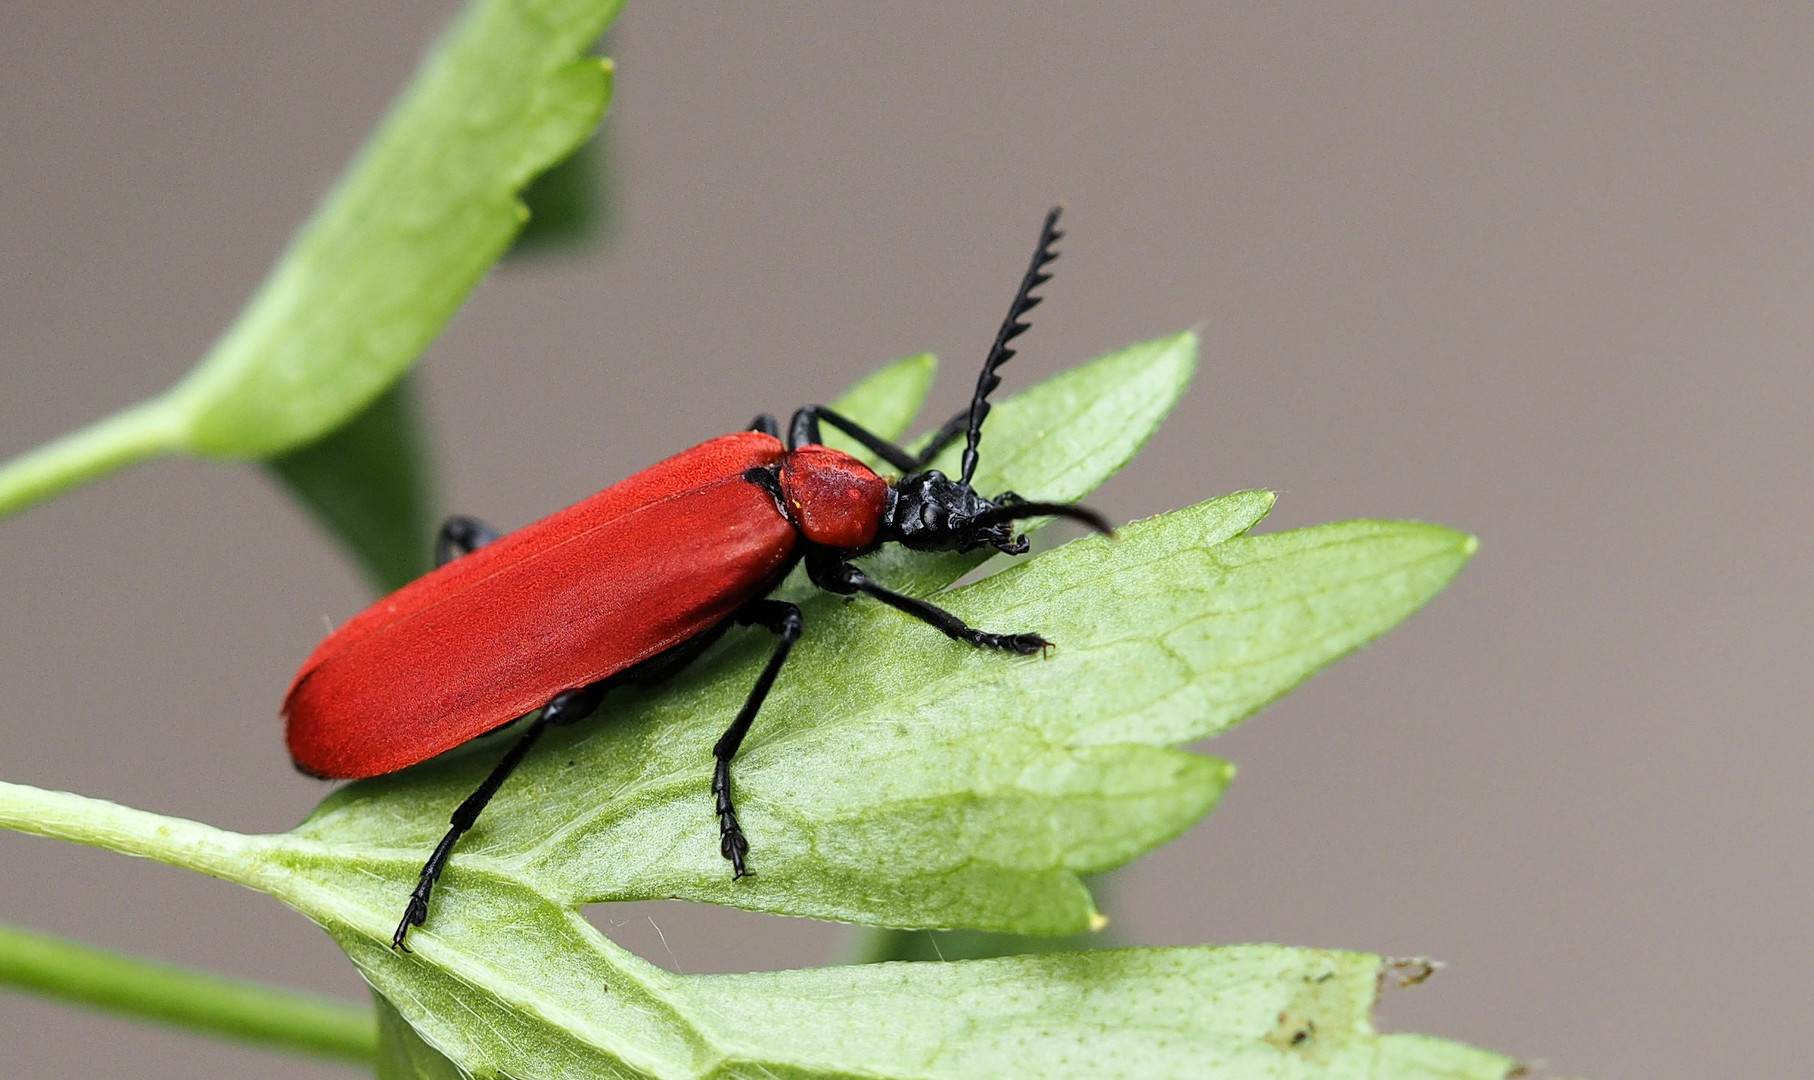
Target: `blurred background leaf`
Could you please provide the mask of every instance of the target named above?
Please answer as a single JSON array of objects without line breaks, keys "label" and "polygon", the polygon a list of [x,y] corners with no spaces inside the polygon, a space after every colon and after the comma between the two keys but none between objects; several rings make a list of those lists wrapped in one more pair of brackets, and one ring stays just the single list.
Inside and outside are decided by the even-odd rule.
[{"label": "blurred background leaf", "polygon": [[375,592],[390,592],[432,568],[436,481],[415,376],[406,376],[349,422],[318,441],[269,460],[264,466],[340,545],[361,570]]},{"label": "blurred background leaf", "polygon": [[589,141],[528,185],[520,195],[530,215],[507,255],[508,260],[594,253],[611,241],[618,221],[612,162],[614,147],[608,120],[604,121]]},{"label": "blurred background leaf", "polygon": [[[168,391],[0,464],[0,516],[129,464],[173,451],[218,458],[268,459],[318,442],[359,414],[405,374],[523,227],[527,213],[518,193],[535,177],[567,158],[591,136],[612,98],[611,62],[588,54],[618,11],[620,0],[479,0],[466,9],[428,55],[371,139],[291,241],[251,300],[201,361]],[[583,199],[556,200],[550,184],[547,215],[576,230]],[[314,511],[325,520],[340,520],[327,502]]]}]

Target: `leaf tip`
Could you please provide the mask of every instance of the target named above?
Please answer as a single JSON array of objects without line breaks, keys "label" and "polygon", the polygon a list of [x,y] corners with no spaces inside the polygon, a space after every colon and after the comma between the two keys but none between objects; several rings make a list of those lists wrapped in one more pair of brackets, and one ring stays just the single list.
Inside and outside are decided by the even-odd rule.
[{"label": "leaf tip", "polygon": [[616,64],[612,58],[600,56],[587,56],[581,61],[590,65],[597,77],[604,96],[603,107],[608,108],[611,100],[614,96]]},{"label": "leaf tip", "polygon": [[1478,551],[1480,544],[1479,538],[1474,534],[1440,525],[1430,525],[1435,534],[1430,541],[1432,548],[1444,550],[1453,560],[1457,570],[1468,562]]},{"label": "leaf tip", "polygon": [[1194,374],[1200,341],[1194,328],[1157,341],[1165,358],[1176,367],[1175,377],[1182,388]]},{"label": "leaf tip", "polygon": [[1095,911],[1090,914],[1088,925],[1088,930],[1093,933],[1102,931],[1109,925],[1110,921],[1108,917],[1099,911]]},{"label": "leaf tip", "polygon": [[1470,533],[1441,524],[1415,521],[1398,521],[1395,525],[1413,530],[1419,538],[1419,542],[1428,552],[1457,557],[1456,566],[1463,564],[1477,552],[1480,542],[1478,537]]}]

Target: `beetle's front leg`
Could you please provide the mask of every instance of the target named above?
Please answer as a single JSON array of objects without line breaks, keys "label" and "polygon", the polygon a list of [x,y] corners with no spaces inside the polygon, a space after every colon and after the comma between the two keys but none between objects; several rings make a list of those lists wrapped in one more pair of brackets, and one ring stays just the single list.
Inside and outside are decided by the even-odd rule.
[{"label": "beetle's front leg", "polygon": [[955,615],[925,601],[889,589],[872,580],[858,568],[835,557],[815,557],[808,555],[807,566],[809,577],[818,587],[843,595],[863,593],[927,623],[954,639],[979,647],[995,649],[1022,655],[1032,655],[1050,648],[1052,643],[1036,633],[1000,634],[972,628]]},{"label": "beetle's front leg", "polygon": [[732,863],[734,879],[749,875],[745,862],[749,845],[735,814],[730,785],[730,765],[789,653],[803,631],[803,619],[798,606],[787,602],[765,599],[750,603],[736,614],[735,620],[742,625],[760,625],[777,635],[778,640],[774,650],[737,716],[713,749],[715,764],[712,788],[721,831],[721,854]]}]

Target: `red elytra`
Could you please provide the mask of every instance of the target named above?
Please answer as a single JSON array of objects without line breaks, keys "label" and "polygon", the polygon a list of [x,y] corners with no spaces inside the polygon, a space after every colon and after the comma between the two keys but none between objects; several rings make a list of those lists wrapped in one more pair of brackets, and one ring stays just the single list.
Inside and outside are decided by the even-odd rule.
[{"label": "red elytra", "polygon": [[[395,771],[450,749],[541,707],[558,691],[597,682],[694,637],[771,590],[792,562],[798,538],[841,549],[862,549],[874,541],[886,505],[888,485],[861,461],[817,444],[789,452],[775,436],[752,431],[715,438],[668,459],[562,511],[440,567],[374,604],[331,633],[302,665],[283,702],[289,752],[300,769],[324,778],[362,778]],[[776,467],[791,521],[769,491],[745,478],[748,469]]]}]

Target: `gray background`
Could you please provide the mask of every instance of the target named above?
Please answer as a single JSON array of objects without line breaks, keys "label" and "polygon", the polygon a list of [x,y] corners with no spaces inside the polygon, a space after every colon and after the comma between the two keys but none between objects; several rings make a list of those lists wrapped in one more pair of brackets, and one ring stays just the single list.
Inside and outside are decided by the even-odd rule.
[{"label": "gray background", "polygon": [[[1752,6],[1172,6],[680,5],[633,2],[616,33],[621,229],[605,254],[508,268],[486,282],[422,366],[446,472],[446,505],[518,526],[764,409],[824,399],[881,361],[928,347],[948,358],[936,415],[958,404],[1050,199],[1066,199],[1072,236],[1010,384],[1019,386],[1113,347],[1200,324],[1202,371],[1169,425],[1097,501],[1119,519],[1258,484],[1282,493],[1269,529],[1358,516],[1424,517],[1477,531],[1482,552],[1451,590],[1398,631],[1212,747],[1242,768],[1225,805],[1199,829],[1127,870],[1111,903],[1125,941],[1160,944],[1265,940],[1438,956],[1450,964],[1431,984],[1387,998],[1383,1024],[1463,1038],[1596,1078],[1796,1075],[1810,1068],[1809,673],[1809,350],[1814,341],[1814,8]],[[161,389],[203,352],[383,109],[450,5],[17,2],[0,5],[0,449],[11,454]],[[289,769],[274,713],[281,688],[324,626],[361,606],[362,586],[324,539],[253,469],[167,461],[123,473],[0,526],[0,776],[252,831],[287,828],[325,792]],[[204,966],[354,995],[360,982],[324,935],[274,902],[225,884],[50,842],[0,834],[0,918]],[[0,993],[0,1075],[337,1076],[338,1068],[283,1060]],[[670,904],[596,912],[621,941],[689,972],[821,963],[836,951],[840,928]]]}]

